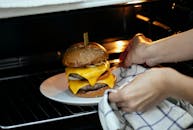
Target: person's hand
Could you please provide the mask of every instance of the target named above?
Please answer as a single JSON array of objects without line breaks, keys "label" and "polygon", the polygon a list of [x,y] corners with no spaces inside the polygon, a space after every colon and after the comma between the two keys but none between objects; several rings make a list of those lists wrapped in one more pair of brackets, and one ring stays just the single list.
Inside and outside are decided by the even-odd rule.
[{"label": "person's hand", "polygon": [[145,57],[146,53],[145,50],[148,45],[152,43],[151,39],[150,39],[146,37],[142,34],[136,34],[130,41],[127,48],[126,49],[120,56],[120,59],[122,63],[121,64],[125,67],[131,66],[133,64],[144,64],[145,62]]},{"label": "person's hand", "polygon": [[174,89],[171,83],[174,80],[170,78],[172,78],[176,75],[176,71],[170,68],[152,68],[154,69],[150,69],[143,73],[136,76],[136,78],[127,85],[121,89],[117,89],[117,92],[113,92],[109,94],[109,101],[117,104],[118,107],[122,110],[128,112],[142,112],[158,104],[170,95]]}]

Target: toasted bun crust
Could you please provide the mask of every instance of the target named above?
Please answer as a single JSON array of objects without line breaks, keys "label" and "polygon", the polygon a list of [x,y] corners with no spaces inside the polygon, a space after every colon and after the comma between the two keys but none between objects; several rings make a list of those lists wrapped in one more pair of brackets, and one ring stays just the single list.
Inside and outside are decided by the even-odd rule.
[{"label": "toasted bun crust", "polygon": [[104,61],[108,59],[108,54],[105,48],[99,44],[94,42],[90,42],[89,44],[85,46],[83,42],[79,43],[77,43],[68,48],[64,54],[62,61],[65,66],[70,67],[83,67],[89,65],[94,65]]},{"label": "toasted bun crust", "polygon": [[99,89],[92,91],[85,92],[81,92],[81,91],[75,94],[75,95],[79,97],[90,98],[102,97],[104,94],[105,90],[110,89],[108,88],[110,87],[106,86],[104,87],[103,87]]}]

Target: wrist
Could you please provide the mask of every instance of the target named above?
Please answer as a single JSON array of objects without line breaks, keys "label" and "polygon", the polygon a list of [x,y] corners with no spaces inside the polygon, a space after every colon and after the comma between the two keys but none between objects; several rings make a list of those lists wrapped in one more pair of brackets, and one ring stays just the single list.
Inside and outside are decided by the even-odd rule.
[{"label": "wrist", "polygon": [[168,97],[171,97],[179,99],[183,99],[184,95],[183,96],[184,92],[184,85],[186,84],[182,83],[186,81],[184,75],[175,70],[171,68],[170,68],[167,73],[166,77],[165,77],[168,90]]},{"label": "wrist", "polygon": [[174,89],[174,91],[173,96],[177,98],[182,99],[189,101],[193,103],[193,97],[192,93],[193,87],[193,78],[182,74],[178,72],[177,73],[176,79],[177,80],[173,81],[174,86],[175,84]]},{"label": "wrist", "polygon": [[163,93],[164,92],[166,98],[170,97],[174,97],[175,93],[176,94],[175,90],[176,92],[176,84],[175,80],[176,82],[176,78],[175,74],[176,76],[176,71],[173,69],[168,67],[164,67],[162,70],[161,82],[163,83],[162,86],[163,91],[162,89]]},{"label": "wrist", "polygon": [[154,46],[152,45],[147,45],[144,50],[144,57],[145,63],[149,66],[153,66],[159,63],[157,63],[157,59],[158,57],[156,55],[155,51],[156,51]]}]

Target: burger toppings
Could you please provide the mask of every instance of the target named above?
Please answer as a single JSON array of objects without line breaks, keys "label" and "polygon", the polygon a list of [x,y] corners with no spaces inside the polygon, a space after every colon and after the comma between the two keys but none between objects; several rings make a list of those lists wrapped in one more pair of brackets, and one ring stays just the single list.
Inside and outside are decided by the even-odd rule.
[{"label": "burger toppings", "polygon": [[[78,90],[84,87],[89,85],[92,89],[93,88],[95,87],[95,83],[92,87],[87,80],[69,80],[69,86],[72,92],[75,94],[79,91]],[[100,83],[101,84],[105,84],[106,87],[108,84],[109,88],[113,88],[115,79],[114,75],[111,73],[109,73],[109,74],[106,78],[99,80],[96,82],[95,82],[96,84]]]},{"label": "burger toppings", "polygon": [[86,79],[87,79],[91,86],[95,86],[94,85],[99,77],[106,71],[109,69],[110,65],[108,61],[107,60],[104,64],[94,67],[80,67],[82,68],[67,67],[65,70],[67,78],[69,75],[69,74],[73,73],[71,74],[77,74]]}]

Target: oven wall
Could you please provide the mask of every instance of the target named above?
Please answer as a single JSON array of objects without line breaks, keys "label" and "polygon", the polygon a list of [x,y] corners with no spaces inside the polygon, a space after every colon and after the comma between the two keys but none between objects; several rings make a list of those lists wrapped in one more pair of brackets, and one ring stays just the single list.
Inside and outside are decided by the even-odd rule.
[{"label": "oven wall", "polygon": [[[171,34],[180,31],[187,29],[192,23],[191,19],[189,17],[189,8],[178,5],[178,7],[172,10],[172,6],[174,2],[179,1],[169,1],[165,0],[165,1],[148,2],[146,3],[135,5],[121,5],[78,10],[44,14],[27,16],[12,18],[4,19],[0,19],[0,33],[1,39],[0,46],[0,58],[16,57],[22,56],[31,55],[53,51],[64,51],[70,44],[83,41],[83,37],[82,36],[83,32],[88,32],[90,41],[94,41],[99,42],[107,38],[122,38],[127,39],[131,38],[134,34],[139,32],[143,33],[154,40]],[[154,21],[158,21],[165,25],[170,27],[169,29],[165,29],[162,27],[156,26],[151,23]],[[149,18],[149,21],[146,21],[136,18],[137,13]],[[183,11],[186,11],[186,14],[183,14]],[[181,16],[183,19],[182,21]]]},{"label": "oven wall", "polygon": [[[86,9],[76,11],[62,12],[47,14],[38,15],[32,16],[28,16],[15,18],[3,19],[0,20],[0,34],[1,38],[0,47],[1,58],[29,55],[48,52],[52,51],[65,50],[70,44],[83,41],[83,32],[88,32],[90,41],[99,41],[102,39],[110,37],[122,37],[125,33],[123,20],[125,19],[124,12],[124,8],[132,8],[130,7],[103,7],[105,8]],[[132,15],[128,17],[133,17]]]}]

